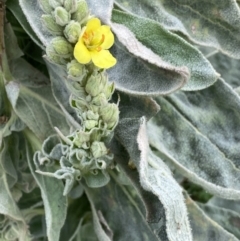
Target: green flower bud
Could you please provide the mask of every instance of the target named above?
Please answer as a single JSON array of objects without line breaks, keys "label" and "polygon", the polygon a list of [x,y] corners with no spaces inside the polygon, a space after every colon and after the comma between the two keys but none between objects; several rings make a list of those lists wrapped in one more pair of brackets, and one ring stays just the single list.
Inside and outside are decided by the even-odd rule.
[{"label": "green flower bud", "polygon": [[66,26],[64,30],[64,34],[68,41],[72,43],[76,43],[78,40],[81,33],[81,28],[80,23],[77,22],[73,20],[72,21],[71,20],[67,26]]},{"label": "green flower bud", "polygon": [[52,7],[53,8],[55,9],[56,7],[64,5],[63,4],[63,0],[49,0],[49,3]]},{"label": "green flower bud", "polygon": [[87,93],[92,96],[96,96],[102,92],[105,88],[107,84],[107,80],[108,82],[106,75],[102,74],[103,73],[98,73],[98,74],[90,76],[90,77],[87,81],[87,83],[85,87]]},{"label": "green flower bud", "polygon": [[88,120],[98,120],[99,118],[99,114],[97,113],[92,112],[94,111],[89,110],[88,109],[87,114],[86,116]]},{"label": "green flower bud", "polygon": [[108,103],[108,104],[100,108],[100,114],[103,120],[107,125],[109,129],[114,128],[118,122],[119,118],[119,110],[117,105],[113,103]]},{"label": "green flower bud", "polygon": [[76,12],[78,4],[77,5],[77,0],[65,0],[64,3],[64,7],[68,12],[72,13]]},{"label": "green flower bud", "polygon": [[67,67],[68,75],[75,77],[85,76],[87,72],[87,71],[84,65],[81,64],[75,60],[72,60],[71,62],[67,64]]},{"label": "green flower bud", "polygon": [[63,27],[59,26],[55,21],[55,20],[52,15],[48,15],[44,14],[46,15],[42,15],[42,22],[51,34],[56,35],[62,35],[63,33]]},{"label": "green flower bud", "polygon": [[80,23],[84,22],[87,18],[89,14],[89,12],[87,4],[85,0],[82,0],[78,1],[77,5],[77,9],[72,15],[72,19],[75,20]]},{"label": "green flower bud", "polygon": [[59,56],[51,45],[48,45],[46,48],[46,57],[49,61],[53,63],[62,65],[66,65],[67,63],[66,59],[63,58]]},{"label": "green flower bud", "polygon": [[49,2],[49,0],[38,0],[40,6],[42,10],[46,13],[50,14],[52,11],[53,10]]},{"label": "green flower bud", "polygon": [[77,131],[75,134],[73,141],[74,144],[78,147],[82,147],[85,143],[90,141],[90,134],[83,131]]},{"label": "green flower bud", "polygon": [[104,143],[105,142],[102,142],[94,141],[91,146],[90,149],[93,155],[93,157],[98,158],[107,154],[108,152],[108,151]]},{"label": "green flower bud", "polygon": [[91,130],[92,129],[98,125],[98,121],[94,120],[87,120],[85,121],[84,122],[84,126],[87,130]]},{"label": "green flower bud", "polygon": [[108,101],[107,100],[106,95],[104,93],[100,93],[100,94],[96,96],[92,99],[91,103],[98,106],[106,105]]},{"label": "green flower bud", "polygon": [[56,53],[57,54],[61,57],[65,57],[66,58],[71,56],[73,52],[73,48],[71,44],[67,42],[65,38],[63,37],[57,37],[52,40],[50,45],[52,46]]},{"label": "green flower bud", "polygon": [[108,100],[111,99],[113,93],[115,89],[115,86],[113,81],[112,83],[108,84],[104,90],[104,93],[106,97]]},{"label": "green flower bud", "polygon": [[70,13],[67,12],[63,7],[59,6],[60,7],[56,7],[54,11],[54,16],[55,20],[58,25],[63,26],[67,25],[70,21],[70,15],[71,17]]}]

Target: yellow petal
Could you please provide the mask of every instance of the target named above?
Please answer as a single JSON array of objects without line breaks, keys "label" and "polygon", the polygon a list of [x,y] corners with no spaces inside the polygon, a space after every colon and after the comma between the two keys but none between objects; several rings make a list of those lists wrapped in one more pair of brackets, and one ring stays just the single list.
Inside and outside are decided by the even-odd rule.
[{"label": "yellow petal", "polygon": [[91,56],[89,51],[84,44],[82,39],[80,39],[77,43],[74,48],[74,53],[73,53],[75,58],[78,62],[82,64],[86,64],[90,62],[91,60]]},{"label": "yellow petal", "polygon": [[104,36],[104,41],[101,45],[102,48],[104,49],[108,49],[113,45],[114,41],[114,36],[110,29],[110,27],[105,25],[102,25],[99,29],[98,31],[100,31],[102,36],[103,34]]},{"label": "yellow petal", "polygon": [[92,58],[93,64],[100,68],[106,68],[106,69],[111,67],[115,65],[117,61],[111,54],[108,50],[102,50],[99,52],[95,51],[91,51],[90,53]]},{"label": "yellow petal", "polygon": [[87,23],[86,28],[86,32],[95,31],[101,26],[101,22],[100,21],[98,18],[94,18],[90,19]]}]

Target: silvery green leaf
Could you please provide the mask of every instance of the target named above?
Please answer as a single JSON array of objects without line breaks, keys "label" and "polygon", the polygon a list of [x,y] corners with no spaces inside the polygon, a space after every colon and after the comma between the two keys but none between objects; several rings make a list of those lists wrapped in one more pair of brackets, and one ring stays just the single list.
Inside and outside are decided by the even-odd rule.
[{"label": "silvery green leaf", "polygon": [[76,231],[77,233],[79,229],[79,225],[86,212],[88,212],[90,209],[89,203],[85,194],[83,196],[79,198],[74,200],[69,204],[67,212],[67,216],[64,225],[61,230],[60,241],[64,241],[69,240],[69,241],[73,240],[74,236],[73,236]]},{"label": "silvery green leaf", "polygon": [[[93,213],[93,217],[95,224],[95,233],[97,234],[99,241],[111,240],[118,241],[132,240],[137,241],[157,241],[158,239],[149,227],[147,222],[146,222],[141,210],[138,208],[125,187],[118,184],[112,180],[107,185],[101,188],[95,189],[86,189],[87,195],[91,203]],[[102,218],[105,222],[106,221],[113,233],[113,238],[111,239],[107,237],[103,237],[102,235],[104,224],[100,222]]]},{"label": "silvery green leaf", "polygon": [[240,199],[240,188],[238,180],[240,179],[238,143],[237,141],[239,133],[236,128],[239,124],[239,110],[240,106],[239,97],[233,92],[231,88],[222,81],[220,79],[217,83],[208,89],[196,92],[179,92],[166,99],[158,98],[157,101],[161,106],[161,112],[148,123],[148,134],[151,145],[160,151],[162,158],[171,162],[181,174],[211,193],[218,196],[229,199]]},{"label": "silvery green leaf", "polygon": [[207,204],[218,207],[225,209],[228,209],[238,213],[240,213],[240,201],[238,200],[231,200],[223,199],[218,197],[214,197],[210,199]]},{"label": "silvery green leaf", "polygon": [[221,74],[221,78],[225,80],[228,83],[234,88],[236,88],[240,86],[240,60],[233,59],[228,56],[224,55],[220,53],[216,53],[208,58],[209,60],[212,64],[216,71],[220,73]]},{"label": "silvery green leaf", "polygon": [[[42,45],[44,46],[48,45],[53,38],[55,36],[53,36],[44,28],[42,24],[41,17],[44,13],[37,1],[33,1],[29,2],[28,0],[19,0],[19,3],[22,10],[24,14],[34,33],[35,33],[42,43],[40,46]],[[22,25],[25,26],[26,26],[26,24]]]},{"label": "silvery green leaf", "polygon": [[208,204],[199,204],[200,208],[204,211],[207,216],[208,216],[217,223],[230,233],[231,233],[236,236],[236,238],[240,239],[240,231],[239,227],[240,221],[240,214],[229,209],[222,208]]},{"label": "silvery green leaf", "polygon": [[[54,126],[58,127],[64,133],[68,133],[68,126],[64,115],[58,106],[52,95],[50,86],[47,82],[47,79],[38,71],[31,66],[25,61],[22,58],[12,63],[11,68],[13,76],[15,79],[7,84],[6,89],[9,100],[15,112],[28,127],[42,140],[48,137],[49,134],[55,133]],[[22,71],[23,68],[26,71]]]},{"label": "silvery green leaf", "polygon": [[239,37],[240,33],[240,11],[236,1],[229,0],[225,1],[211,0],[213,1],[172,0],[165,1],[163,0],[140,0],[142,1],[132,0],[127,2],[123,0],[116,0],[117,3],[124,9],[132,12],[138,15],[158,21],[162,26],[169,30],[176,32],[180,32],[189,38],[193,42],[201,45],[210,46],[218,49],[222,52],[235,58],[240,58],[240,41]]},{"label": "silvery green leaf", "polygon": [[108,23],[110,21],[112,8],[113,8],[113,0],[86,0],[87,3],[90,11],[90,13],[99,18],[105,23]]},{"label": "silvery green leaf", "polygon": [[170,170],[162,160],[153,154],[149,148],[148,143],[146,129],[146,121],[144,117],[140,118],[139,114],[147,107],[143,105],[140,112],[137,107],[134,111],[130,108],[128,110],[127,106],[134,105],[134,99],[132,99],[128,102],[121,103],[125,106],[125,110],[120,112],[120,120],[116,130],[116,137],[127,150],[131,159],[134,163],[139,171],[140,183],[144,190],[152,193],[159,198],[159,202],[163,205],[166,217],[166,230],[162,229],[159,231],[155,230],[158,234],[158,238],[165,240],[192,240],[191,232],[188,220],[186,207],[185,206],[181,188],[172,176]]},{"label": "silvery green leaf", "polygon": [[[117,63],[114,67],[109,69],[108,72],[110,81],[114,81],[117,89],[128,94],[135,95],[165,95],[175,91],[182,87],[187,81],[189,77],[188,69],[184,68],[176,68],[169,64],[164,63],[159,57],[148,49],[143,46],[138,42],[136,42],[137,47],[134,49],[142,48],[141,57],[138,53],[138,56],[134,56],[131,52],[134,48],[129,48],[129,51],[120,44],[119,41],[115,40],[115,45],[112,47],[111,52],[117,59]],[[146,57],[146,56],[152,59],[150,62]]]},{"label": "silvery green leaf", "polygon": [[67,118],[67,119],[74,127],[79,128],[79,123],[75,120],[77,120],[77,118],[75,110],[71,107],[69,103],[70,91],[68,87],[68,83],[66,82],[70,81],[66,78],[67,74],[66,72],[61,66],[53,64],[47,61],[46,62],[50,77],[52,88],[53,95],[61,109]]},{"label": "silvery green leaf", "polygon": [[32,39],[35,43],[43,49],[44,48],[42,44],[38,38],[36,34],[33,30],[25,16],[19,4],[19,1],[12,0],[8,0],[7,3],[7,8],[12,12],[15,17],[19,22],[23,28]]},{"label": "silvery green leaf", "polygon": [[[134,15],[116,10],[113,10],[112,19],[112,27],[120,42],[127,47],[128,51],[136,56],[147,60],[152,64],[156,62],[149,54],[141,56],[145,49],[152,52],[161,59],[162,63],[161,62],[162,67],[170,65],[177,70],[180,66],[183,70],[183,67],[187,68],[191,75],[189,80],[183,88],[185,90],[199,90],[207,87],[213,84],[219,76],[208,61],[202,54],[201,52],[181,38],[163,28],[158,22]],[[141,43],[142,48],[139,47]]]},{"label": "silvery green leaf", "polygon": [[60,237],[60,233],[61,229],[64,224],[66,218],[67,206],[67,198],[61,194],[63,194],[64,186],[62,182],[55,179],[56,178],[49,177],[36,173],[36,170],[40,170],[44,172],[52,172],[53,167],[41,167],[38,162],[37,155],[33,158],[34,151],[38,150],[41,145],[37,139],[34,134],[27,130],[26,135],[29,142],[27,145],[27,149],[28,153],[27,158],[28,164],[32,174],[34,177],[38,185],[41,190],[41,195],[43,200],[45,211],[45,215],[47,230],[47,236],[49,241],[58,241]]},{"label": "silvery green leaf", "polygon": [[187,196],[186,200],[186,204],[188,209],[189,217],[193,235],[193,240],[196,241],[236,241],[240,240],[235,237],[235,236],[228,232],[222,227],[220,225],[210,218],[208,216],[196,203]]}]

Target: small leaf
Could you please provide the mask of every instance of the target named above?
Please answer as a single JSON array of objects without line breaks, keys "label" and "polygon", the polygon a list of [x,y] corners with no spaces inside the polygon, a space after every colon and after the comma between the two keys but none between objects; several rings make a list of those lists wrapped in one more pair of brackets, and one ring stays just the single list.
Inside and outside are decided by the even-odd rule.
[{"label": "small leaf", "polygon": [[[191,75],[189,80],[183,88],[185,90],[197,90],[205,88],[213,84],[219,76],[208,61],[198,50],[181,38],[174,34],[166,30],[159,24],[155,21],[133,15],[119,11],[113,10],[112,20],[113,22],[112,27],[119,40],[126,46],[131,53],[141,55],[143,48],[139,48],[137,44],[138,42],[132,37],[134,36],[147,49],[149,49],[161,58],[166,63],[168,63],[177,68],[185,66],[185,68],[187,67]],[[152,64],[151,58],[146,56]]]},{"label": "small leaf", "polygon": [[33,162],[33,156],[34,150],[38,150],[41,145],[34,135],[30,131],[26,131],[26,136],[29,142],[27,145],[27,151],[28,164],[30,168],[31,172],[35,179],[39,187],[40,188],[45,210],[46,223],[48,240],[51,241],[58,241],[60,236],[61,229],[64,224],[66,218],[67,206],[67,198],[63,196],[64,186],[62,182],[50,177],[45,176],[39,174],[35,172],[37,170],[52,172],[53,167],[43,167],[39,166],[37,159],[36,161],[37,155],[35,155]]},{"label": "small leaf", "polygon": [[127,2],[123,0],[116,0],[117,3],[124,9],[132,12],[137,15],[153,19],[158,22],[167,29],[176,32],[180,32],[189,38],[192,42],[206,46],[211,46],[218,49],[222,52],[235,58],[240,58],[240,14],[239,7],[235,1],[227,1],[223,0],[221,1],[217,0],[207,1],[177,0],[170,0],[166,1],[162,0],[140,0],[142,1],[132,0]]}]

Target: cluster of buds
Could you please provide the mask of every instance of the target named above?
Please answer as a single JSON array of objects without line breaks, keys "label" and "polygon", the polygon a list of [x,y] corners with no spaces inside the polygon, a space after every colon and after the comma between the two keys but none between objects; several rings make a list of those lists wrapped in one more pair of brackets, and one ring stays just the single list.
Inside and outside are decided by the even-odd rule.
[{"label": "cluster of buds", "polygon": [[[113,167],[113,156],[106,146],[113,134],[114,129],[118,123],[119,117],[119,112],[118,105],[114,103],[109,103],[115,88],[113,83],[109,83],[105,69],[100,69],[90,63],[86,65],[80,63],[74,58],[73,53],[74,45],[79,41],[79,37],[87,22],[90,18],[88,7],[84,0],[38,0],[42,9],[46,14],[42,15],[43,23],[54,37],[51,42],[46,48],[47,58],[56,64],[63,65],[68,75],[68,81],[67,85],[71,92],[70,101],[70,105],[76,112],[82,127],[76,130],[68,136],[64,136],[61,131],[57,129],[58,134],[61,138],[62,142],[60,145],[55,136],[48,138],[43,145],[42,153],[38,152],[35,156],[39,163],[50,162],[58,159],[61,167],[54,173],[37,172],[47,175],[53,176],[59,179],[65,179],[65,195],[70,191],[75,181],[84,178],[89,187],[99,187],[105,185],[109,180],[108,169]],[[49,146],[53,146],[49,152]],[[55,153],[60,153],[56,157]]]},{"label": "cluster of buds", "polygon": [[73,45],[77,42],[81,32],[82,28],[81,26],[90,18],[88,7],[85,0],[39,0],[40,7],[46,13],[42,15],[42,20],[43,24],[52,35],[56,36],[46,48],[47,58],[52,62],[58,64],[65,65],[72,59],[73,53]]}]

